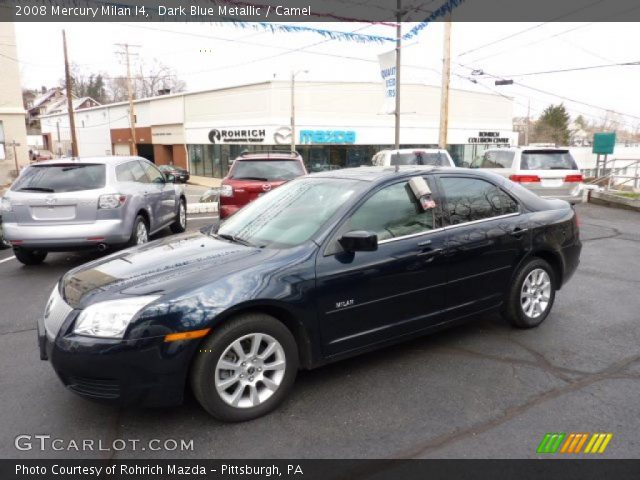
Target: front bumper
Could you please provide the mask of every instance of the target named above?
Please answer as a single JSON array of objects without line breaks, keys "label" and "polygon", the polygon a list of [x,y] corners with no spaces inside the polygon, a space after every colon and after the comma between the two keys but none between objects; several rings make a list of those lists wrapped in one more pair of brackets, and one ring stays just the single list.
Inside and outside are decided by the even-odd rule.
[{"label": "front bumper", "polygon": [[82,247],[100,244],[119,244],[127,242],[130,238],[131,232],[126,228],[125,223],[122,219],[106,219],[84,224],[60,225],[29,225],[14,223],[3,223],[4,236],[7,241],[20,241],[19,247],[47,249],[51,248]]},{"label": "front bumper", "polygon": [[164,342],[164,336],[131,340],[114,340],[80,336],[73,333],[73,325],[80,312],[72,309],[63,319],[57,335],[48,323],[45,329],[45,318],[38,319],[38,337],[41,359],[50,361],[55,371],[64,385],[73,392],[87,399],[123,406],[132,405],[155,406],[165,406],[176,405],[182,403],[188,368],[199,342],[190,340],[171,342]]}]

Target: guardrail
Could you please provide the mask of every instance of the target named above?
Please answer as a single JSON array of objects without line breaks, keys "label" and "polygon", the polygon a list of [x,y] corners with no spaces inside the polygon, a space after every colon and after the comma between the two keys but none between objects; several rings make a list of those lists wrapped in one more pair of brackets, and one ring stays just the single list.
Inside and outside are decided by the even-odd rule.
[{"label": "guardrail", "polygon": [[[635,191],[640,188],[640,159],[616,159],[611,162],[627,162],[624,166],[607,168],[602,170],[603,175],[584,183],[587,185],[604,185],[605,190],[610,190],[627,185],[628,183],[633,182],[632,189]],[[633,175],[628,175],[629,168],[633,170]],[[616,173],[622,171],[626,172],[624,174]]]}]

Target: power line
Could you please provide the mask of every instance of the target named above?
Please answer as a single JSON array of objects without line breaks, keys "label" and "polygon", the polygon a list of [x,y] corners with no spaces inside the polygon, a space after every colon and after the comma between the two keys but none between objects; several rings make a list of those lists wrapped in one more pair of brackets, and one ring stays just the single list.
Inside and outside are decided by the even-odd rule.
[{"label": "power line", "polygon": [[[514,84],[529,90],[536,91],[543,94],[562,99],[563,100],[593,108],[607,112],[611,112],[623,116],[640,120],[640,117],[630,114],[616,111],[610,108],[600,106],[579,100],[574,99],[561,95],[524,84],[520,82],[514,82]],[[504,79],[502,77],[486,72],[483,73],[495,79]],[[472,68],[456,62],[460,66],[467,69],[473,70]]]},{"label": "power line", "polygon": [[536,72],[530,72],[517,74],[499,75],[504,78],[529,76],[536,75],[540,75],[560,73],[568,72],[581,71],[595,69],[615,67],[624,66],[636,66],[640,65],[640,61],[635,61],[627,62],[606,64],[562,69],[544,71]]}]

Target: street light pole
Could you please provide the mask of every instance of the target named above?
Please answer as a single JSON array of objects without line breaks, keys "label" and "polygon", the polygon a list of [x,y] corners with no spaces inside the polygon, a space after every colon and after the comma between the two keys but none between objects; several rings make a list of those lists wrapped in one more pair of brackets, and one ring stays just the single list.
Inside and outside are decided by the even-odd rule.
[{"label": "street light pole", "polygon": [[295,78],[297,74],[302,73],[308,73],[308,70],[301,70],[297,71],[291,71],[291,103],[290,108],[291,114],[290,118],[291,134],[291,152],[296,152],[296,145],[295,128],[296,124],[295,111]]}]

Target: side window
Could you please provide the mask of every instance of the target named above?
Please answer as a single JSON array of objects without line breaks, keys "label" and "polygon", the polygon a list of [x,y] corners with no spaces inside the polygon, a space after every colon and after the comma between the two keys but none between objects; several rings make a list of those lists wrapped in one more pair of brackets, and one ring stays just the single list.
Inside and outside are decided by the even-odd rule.
[{"label": "side window", "polygon": [[131,173],[132,178],[134,182],[143,183],[149,183],[149,180],[141,164],[137,161],[134,161],[127,164]]},{"label": "side window", "polygon": [[428,231],[434,228],[434,210],[423,211],[407,182],[401,182],[384,188],[373,195],[353,214],[349,221],[348,230],[364,230],[374,232],[378,235],[379,241]]},{"label": "side window", "polygon": [[116,166],[116,178],[118,182],[131,182],[135,181],[133,175],[131,167],[135,162],[129,162]]},{"label": "side window", "polygon": [[446,210],[448,214],[450,223],[454,225],[499,216],[518,212],[518,205],[516,201],[498,187],[489,182],[480,179],[464,177],[441,177],[441,182],[446,199]]},{"label": "side window", "polygon": [[150,183],[159,184],[165,183],[165,178],[163,174],[156,167],[149,163],[141,163],[146,173]]}]

